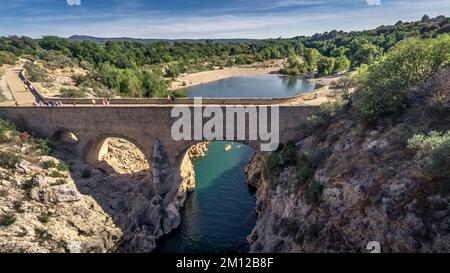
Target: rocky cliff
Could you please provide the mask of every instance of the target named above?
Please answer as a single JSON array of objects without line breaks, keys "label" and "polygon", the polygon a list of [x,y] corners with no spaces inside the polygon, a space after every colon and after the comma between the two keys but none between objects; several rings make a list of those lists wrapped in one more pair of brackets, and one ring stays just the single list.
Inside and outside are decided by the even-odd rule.
[{"label": "rocky cliff", "polygon": [[156,246],[156,240],[179,225],[180,219],[178,211],[183,204],[187,190],[191,190],[195,184],[195,174],[190,160],[204,155],[207,145],[203,144],[193,147],[187,154],[185,166],[182,170],[185,174],[182,184],[178,185],[174,177],[168,177],[165,171],[168,166],[168,158],[162,148],[155,143],[155,163],[152,169],[138,149],[128,142],[116,139],[108,139],[108,152],[98,166],[89,166],[72,155],[62,151],[54,150],[51,156],[44,155],[48,149],[46,142],[16,131],[8,122],[0,121],[0,128],[0,252],[151,252]]},{"label": "rocky cliff", "polygon": [[195,145],[190,148],[186,154],[181,164],[180,170],[180,174],[183,180],[179,190],[181,194],[187,192],[192,192],[195,188],[195,172],[194,167],[192,163],[193,160],[197,160],[204,157],[206,155],[208,148],[208,142],[204,142]]},{"label": "rocky cliff", "polygon": [[[424,166],[423,161],[411,146],[411,137],[418,132],[448,132],[450,121],[449,107],[437,109],[433,98],[416,90],[419,94],[410,102],[410,108],[400,117],[386,118],[376,124],[367,124],[360,122],[348,103],[329,121],[315,127],[313,133],[300,132],[297,142],[288,144],[278,152],[265,156],[264,171],[258,159],[254,160],[248,169],[252,170],[249,178],[252,185],[258,185],[256,210],[258,215],[256,227],[248,237],[252,252],[369,252],[366,248],[370,241],[380,242],[382,252],[450,252],[450,206],[449,187],[450,155],[448,147],[438,156],[433,164]],[[427,168],[441,168],[433,178],[426,174]],[[444,141],[436,141],[435,146]],[[257,182],[254,177],[261,177]]]}]

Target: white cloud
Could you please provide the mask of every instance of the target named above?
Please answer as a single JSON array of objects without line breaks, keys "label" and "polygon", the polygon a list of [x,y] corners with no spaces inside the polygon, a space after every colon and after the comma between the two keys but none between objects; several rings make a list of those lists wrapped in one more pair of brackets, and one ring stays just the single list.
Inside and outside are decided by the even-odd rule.
[{"label": "white cloud", "polygon": [[81,4],[81,0],[66,0],[67,5],[72,6],[80,6]]},{"label": "white cloud", "polygon": [[[341,4],[346,3],[341,7],[330,6],[325,5],[312,9],[291,9],[284,11],[246,13],[230,12],[205,12],[173,13],[162,11],[120,7],[108,12],[95,10],[95,13],[86,6],[86,13],[69,12],[65,13],[55,13],[51,10],[37,15],[34,9],[30,9],[29,15],[21,19],[21,24],[13,24],[7,27],[9,23],[15,21],[16,17],[0,16],[0,29],[0,35],[24,35],[38,38],[42,35],[55,35],[66,37],[76,34],[107,37],[166,38],[263,38],[291,37],[299,35],[309,35],[334,29],[348,31],[373,28],[382,25],[393,24],[399,20],[406,21],[419,20],[425,13],[432,17],[437,16],[450,9],[450,0],[416,0],[384,1],[381,6],[369,6],[365,2],[378,0],[358,0],[363,7],[355,9],[346,7],[356,0],[339,0]],[[124,2],[130,4],[131,0]],[[296,0],[300,4],[302,0]]]},{"label": "white cloud", "polygon": [[373,6],[378,6],[382,4],[381,0],[367,0],[368,5]]}]

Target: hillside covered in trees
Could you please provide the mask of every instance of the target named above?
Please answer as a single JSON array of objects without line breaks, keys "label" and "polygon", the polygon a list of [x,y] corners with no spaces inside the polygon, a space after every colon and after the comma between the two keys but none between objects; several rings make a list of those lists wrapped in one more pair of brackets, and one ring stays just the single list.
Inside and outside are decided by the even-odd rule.
[{"label": "hillside covered in trees", "polygon": [[[101,42],[90,39],[68,39],[51,36],[35,39],[14,36],[0,38],[0,65],[13,63],[20,57],[26,56],[42,61],[47,68],[52,69],[67,67],[80,67],[89,72],[74,78],[78,90],[66,90],[66,95],[83,95],[83,91],[87,88],[93,89],[100,94],[118,95],[128,97],[165,97],[169,93],[167,78],[174,78],[183,73],[194,72],[238,65],[243,65],[277,59],[287,59],[287,65],[279,72],[286,74],[331,75],[372,63],[383,55],[399,42],[408,38],[434,38],[442,34],[450,32],[450,18],[442,16],[431,18],[425,15],[420,22],[399,22],[392,26],[381,26],[373,30],[346,32],[335,30],[307,37],[298,37],[287,39],[273,39],[237,42],[193,41],[153,41],[145,42],[139,41],[116,40]],[[29,64],[25,67],[31,78],[45,80],[45,72],[35,64]]]}]

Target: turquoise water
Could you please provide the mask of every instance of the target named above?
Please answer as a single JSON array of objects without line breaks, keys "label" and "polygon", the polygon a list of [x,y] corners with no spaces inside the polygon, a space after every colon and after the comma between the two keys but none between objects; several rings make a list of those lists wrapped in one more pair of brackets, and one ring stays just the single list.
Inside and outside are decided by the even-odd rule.
[{"label": "turquoise water", "polygon": [[[246,236],[250,233],[256,222],[255,207],[255,195],[248,186],[244,169],[254,151],[250,147],[236,143],[220,142],[216,141],[209,144],[207,156],[194,162],[194,166],[196,173],[196,187],[194,192],[189,194],[184,207],[181,211],[182,222],[179,228],[174,231],[159,242],[157,252],[230,252],[245,251],[246,243]],[[229,143],[233,148],[229,151],[225,151],[225,146]]]},{"label": "turquoise water", "polygon": [[245,97],[276,98],[293,96],[312,91],[318,86],[314,83],[296,76],[266,75],[261,75],[259,76],[233,77],[195,86],[188,88],[188,93],[189,97],[221,98],[228,97],[228,98]]}]

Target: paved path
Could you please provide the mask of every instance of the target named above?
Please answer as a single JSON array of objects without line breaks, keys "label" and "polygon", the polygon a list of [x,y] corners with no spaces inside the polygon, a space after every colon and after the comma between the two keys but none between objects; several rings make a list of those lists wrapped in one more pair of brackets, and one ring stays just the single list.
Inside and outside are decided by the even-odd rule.
[{"label": "paved path", "polygon": [[25,106],[32,105],[36,100],[33,94],[28,90],[23,82],[19,77],[18,75],[20,71],[19,69],[8,69],[5,73],[5,79],[13,97],[16,102],[21,106]]}]

